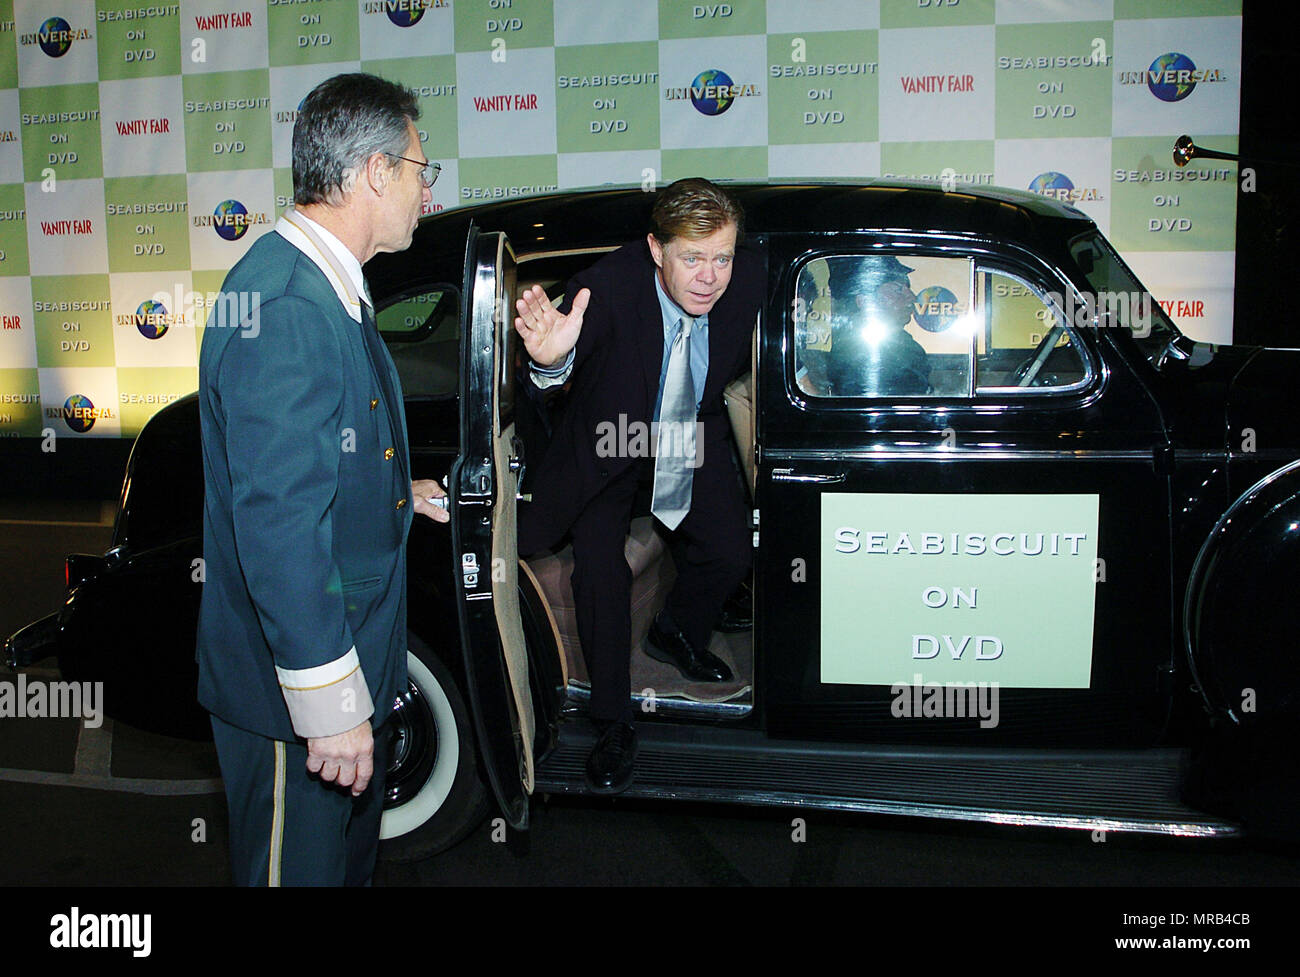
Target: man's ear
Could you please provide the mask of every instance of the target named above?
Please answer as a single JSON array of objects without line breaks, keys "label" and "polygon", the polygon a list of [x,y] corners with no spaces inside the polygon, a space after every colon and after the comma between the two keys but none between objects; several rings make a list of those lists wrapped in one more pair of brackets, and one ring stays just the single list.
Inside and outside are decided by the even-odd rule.
[{"label": "man's ear", "polygon": [[382,196],[386,190],[391,174],[391,167],[386,157],[379,153],[375,153],[367,160],[364,173],[370,186],[376,194]]},{"label": "man's ear", "polygon": [[663,266],[663,248],[653,233],[654,232],[647,233],[647,239],[652,256],[655,263],[661,270]]}]

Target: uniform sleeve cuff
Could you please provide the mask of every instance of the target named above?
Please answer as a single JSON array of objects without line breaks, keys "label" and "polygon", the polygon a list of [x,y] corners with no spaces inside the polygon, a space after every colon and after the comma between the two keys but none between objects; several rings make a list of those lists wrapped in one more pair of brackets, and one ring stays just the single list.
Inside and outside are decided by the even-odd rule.
[{"label": "uniform sleeve cuff", "polygon": [[277,675],[295,733],[304,738],[322,738],[350,730],[373,715],[374,707],[354,645],[347,653],[334,661],[307,669],[287,669],[276,667]]}]

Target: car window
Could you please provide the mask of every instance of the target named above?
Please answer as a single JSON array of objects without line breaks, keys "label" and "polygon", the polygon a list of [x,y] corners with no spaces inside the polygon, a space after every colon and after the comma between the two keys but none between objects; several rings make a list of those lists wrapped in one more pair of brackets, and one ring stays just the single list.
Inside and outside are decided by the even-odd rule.
[{"label": "car window", "polygon": [[402,297],[380,308],[376,316],[377,325],[388,347],[398,371],[404,396],[438,396],[455,395],[458,391],[460,346],[459,293],[453,286],[443,285]]},{"label": "car window", "polygon": [[968,256],[875,253],[817,257],[798,268],[792,307],[795,384],[813,398],[908,399],[1024,395],[1062,390],[1087,382],[1090,368],[1060,310],[1061,301],[1012,271],[982,265]]},{"label": "car window", "polygon": [[961,396],[970,392],[970,325],[971,259],[906,255],[906,263],[894,255],[862,254],[819,258],[805,264],[798,274],[794,306],[796,383],[802,391],[816,397],[898,397]]},{"label": "car window", "polygon": [[376,324],[384,338],[389,341],[418,338],[419,333],[427,327],[431,330],[442,324],[447,317],[456,318],[457,309],[453,306],[449,309],[442,301],[450,287],[440,287],[435,289],[408,296],[385,306],[376,314]]},{"label": "car window", "polygon": [[1122,328],[1129,331],[1150,363],[1158,365],[1171,345],[1182,335],[1163,310],[1101,234],[1094,230],[1071,241],[1071,253],[1092,289],[1099,312],[1105,315],[1107,326]]},{"label": "car window", "polygon": [[1081,382],[1087,377],[1087,363],[1073,342],[1056,303],[1022,278],[1001,270],[980,268],[976,274],[977,304],[981,311],[981,342],[976,357],[976,394],[999,391],[1069,387]]}]

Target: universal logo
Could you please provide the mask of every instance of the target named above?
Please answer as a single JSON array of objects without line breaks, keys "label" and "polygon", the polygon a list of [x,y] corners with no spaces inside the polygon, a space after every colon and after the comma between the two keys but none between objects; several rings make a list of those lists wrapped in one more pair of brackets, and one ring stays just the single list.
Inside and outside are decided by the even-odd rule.
[{"label": "universal logo", "polygon": [[89,30],[84,28],[73,29],[66,20],[58,16],[51,16],[44,21],[36,32],[20,35],[19,40],[20,45],[39,45],[44,54],[52,58],[60,58],[68,52],[74,40],[90,40],[93,36]]},{"label": "universal logo", "polygon": [[1046,171],[1033,178],[1027,187],[1030,191],[1043,196],[1069,203],[1076,203],[1084,201],[1097,201],[1104,199],[1096,187],[1076,187],[1069,177],[1057,171]]},{"label": "universal logo", "polygon": [[361,8],[365,14],[386,14],[391,23],[399,27],[406,28],[414,26],[421,20],[426,10],[444,8],[449,6],[448,0],[366,0]]},{"label": "universal logo", "polygon": [[108,407],[96,407],[89,397],[79,393],[74,393],[68,397],[62,408],[46,408],[45,413],[48,419],[62,419],[70,430],[77,433],[88,433],[98,419],[110,419],[115,416],[112,409]]},{"label": "universal logo", "polygon": [[689,87],[665,89],[665,100],[689,100],[698,112],[710,116],[722,115],[732,106],[737,98],[761,95],[756,84],[736,84],[728,74],[720,69],[710,68],[699,73]]},{"label": "universal logo", "polygon": [[247,232],[249,227],[256,224],[271,224],[270,216],[264,212],[251,212],[238,200],[232,198],[223,201],[217,205],[212,215],[201,215],[193,217],[193,227],[212,227],[222,240],[233,241],[241,239]]},{"label": "universal logo", "polygon": [[139,305],[134,313],[117,315],[116,321],[119,326],[134,326],[145,339],[156,340],[162,338],[171,326],[176,325],[184,326],[188,324],[183,313],[169,313],[166,306],[156,299],[147,299]]},{"label": "universal logo", "polygon": [[1220,68],[1198,69],[1192,59],[1180,52],[1167,52],[1154,59],[1146,71],[1123,71],[1119,73],[1120,85],[1134,85],[1145,84],[1154,96],[1164,102],[1178,102],[1190,96],[1198,83],[1218,83],[1228,80]]}]

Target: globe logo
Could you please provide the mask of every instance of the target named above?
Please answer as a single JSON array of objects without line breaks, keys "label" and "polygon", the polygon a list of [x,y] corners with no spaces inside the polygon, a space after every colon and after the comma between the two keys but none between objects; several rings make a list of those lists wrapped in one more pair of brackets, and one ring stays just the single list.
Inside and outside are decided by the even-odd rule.
[{"label": "globe logo", "polygon": [[959,312],[958,300],[954,293],[942,286],[934,285],[925,288],[917,295],[914,317],[919,325],[929,333],[938,333],[948,330],[957,319]]},{"label": "globe logo", "polygon": [[247,210],[240,201],[233,199],[227,199],[218,204],[214,212],[214,228],[220,237],[228,241],[234,241],[240,239],[247,232],[248,224],[246,220],[238,219],[247,216]]},{"label": "globe logo", "polygon": [[387,12],[388,19],[396,26],[405,28],[413,26],[420,21],[423,16],[425,11],[423,7],[404,10],[390,8]]},{"label": "globe logo", "polygon": [[141,335],[148,339],[153,340],[159,339],[167,332],[169,327],[165,320],[168,311],[161,303],[151,299],[147,299],[139,305],[136,311],[136,326]]},{"label": "globe logo", "polygon": [[79,433],[86,433],[93,427],[95,422],[93,402],[86,396],[79,394],[73,394],[66,399],[64,406],[64,418],[67,425],[72,431]]},{"label": "globe logo", "polygon": [[718,97],[705,97],[705,90],[710,87],[719,88],[730,88],[733,84],[732,79],[724,72],[718,69],[707,69],[696,76],[691,85],[691,102],[696,109],[704,115],[717,116],[728,110],[735,100],[729,93]]},{"label": "globe logo", "polygon": [[1147,75],[1149,91],[1159,99],[1166,102],[1174,102],[1186,98],[1195,88],[1196,82],[1190,79],[1180,83],[1169,83],[1165,81],[1167,72],[1186,71],[1191,72],[1196,70],[1194,63],[1185,55],[1174,51],[1160,55],[1152,62]]},{"label": "globe logo", "polygon": [[50,57],[57,58],[67,53],[71,46],[71,29],[69,23],[61,17],[53,16],[45,20],[41,25],[37,33],[41,50]]},{"label": "globe logo", "polygon": [[1061,196],[1049,191],[1064,190],[1074,190],[1074,185],[1070,179],[1063,174],[1055,171],[1046,171],[1033,178],[1028,187],[1030,191],[1051,196]]}]

